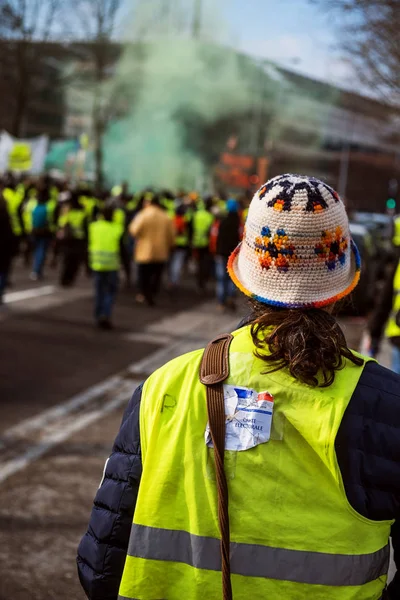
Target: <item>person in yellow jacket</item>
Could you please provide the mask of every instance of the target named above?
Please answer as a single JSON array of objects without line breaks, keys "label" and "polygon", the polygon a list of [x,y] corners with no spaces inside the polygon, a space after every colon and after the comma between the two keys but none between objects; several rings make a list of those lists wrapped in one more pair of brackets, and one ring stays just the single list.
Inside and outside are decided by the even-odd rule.
[{"label": "person in yellow jacket", "polygon": [[24,190],[20,186],[16,186],[11,183],[3,189],[3,196],[6,202],[12,228],[14,235],[18,240],[22,239],[24,232],[24,226],[23,222],[22,211],[24,196]]},{"label": "person in yellow jacket", "polygon": [[233,334],[219,335],[208,346],[206,365],[202,349],[176,358],[156,371],[136,390],[128,407],[97,493],[88,531],[78,549],[79,576],[89,600],[108,597],[123,600],[257,600],[376,600],[400,598],[397,577],[386,591],[391,531],[396,554],[400,548],[399,519],[400,377],[350,349],[333,314],[334,305],[354,289],[360,278],[360,255],[351,238],[346,210],[338,194],[325,183],[312,177],[287,174],[271,179],[254,195],[243,240],[229,258],[228,271],[235,285],[251,300],[251,313]]},{"label": "person in yellow jacket", "polygon": [[87,250],[87,215],[83,207],[80,202],[80,193],[77,191],[72,191],[67,207],[61,213],[58,219],[58,231],[57,236],[61,251],[62,257],[62,263],[60,277],[60,283],[64,288],[73,285],[78,275],[81,266],[85,263]]},{"label": "person in yellow jacket", "polygon": [[112,328],[112,313],[118,287],[118,275],[120,268],[120,260],[122,248],[122,240],[124,229],[122,225],[113,221],[113,207],[105,207],[102,212],[102,218],[94,222],[89,225],[89,256],[90,266],[94,274],[95,296],[95,320],[99,328],[108,330]]},{"label": "person in yellow jacket", "polygon": [[175,234],[173,221],[161,207],[159,197],[150,193],[146,193],[143,210],[139,211],[129,226],[129,233],[135,241],[134,256],[138,272],[138,280],[139,294],[135,297],[139,303],[147,302],[148,306],[153,306],[160,290],[163,273],[171,254],[174,243]]},{"label": "person in yellow jacket", "polygon": [[[13,233],[11,253],[15,258],[20,252],[25,235],[23,217],[23,211],[24,189],[21,185],[17,185],[13,177],[9,174],[6,178],[2,187],[2,196],[5,201]],[[7,285],[11,287],[12,285],[12,265],[11,265],[8,272],[8,280]]]}]

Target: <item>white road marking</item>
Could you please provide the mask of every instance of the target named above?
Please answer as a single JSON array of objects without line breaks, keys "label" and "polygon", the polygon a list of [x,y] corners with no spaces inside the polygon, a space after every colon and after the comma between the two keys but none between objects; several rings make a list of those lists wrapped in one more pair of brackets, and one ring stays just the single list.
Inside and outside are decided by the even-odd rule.
[{"label": "white road marking", "polygon": [[18,438],[23,438],[34,431],[42,429],[51,423],[65,417],[75,411],[77,411],[94,399],[116,388],[123,380],[121,376],[113,376],[97,384],[74,396],[68,400],[42,412],[36,416],[23,421],[5,431],[1,436],[3,443]]},{"label": "white road marking", "polygon": [[[92,410],[78,419],[72,421],[61,429],[49,432],[47,435],[44,435],[40,443],[30,447],[22,454],[4,463],[0,467],[0,483],[4,482],[7,478],[24,469],[31,463],[39,458],[53,447],[63,442],[75,433],[85,428],[97,420],[101,418],[125,404],[132,388],[129,385],[129,390],[125,389],[112,400],[99,409]],[[137,386],[139,382],[132,381],[130,385]]]},{"label": "white road marking", "polygon": [[4,302],[7,304],[40,297],[52,294],[56,291],[56,286],[52,285],[45,286],[14,292],[9,292],[4,295]]},{"label": "white road marking", "polygon": [[[72,435],[128,402],[130,395],[142,379],[173,358],[191,350],[203,347],[216,333],[232,330],[237,322],[234,318],[215,314],[215,306],[210,303],[206,303],[198,307],[198,311],[185,311],[159,321],[159,331],[156,323],[150,324],[142,335],[149,335],[161,345],[165,336],[167,344],[140,361],[131,364],[127,369],[105,380],[74,396],[65,402],[44,411],[38,415],[23,421],[10,428],[0,435],[0,484],[15,473],[24,469],[54,447],[68,439]],[[135,374],[141,377],[131,378]]]},{"label": "white road marking", "polygon": [[164,318],[157,322],[148,326],[147,330],[152,333],[165,334],[175,334],[176,332],[185,333],[190,330],[198,328],[206,322],[210,317],[210,310],[215,310],[215,305],[208,302],[199,307],[199,310],[190,310],[178,313],[169,317]]}]

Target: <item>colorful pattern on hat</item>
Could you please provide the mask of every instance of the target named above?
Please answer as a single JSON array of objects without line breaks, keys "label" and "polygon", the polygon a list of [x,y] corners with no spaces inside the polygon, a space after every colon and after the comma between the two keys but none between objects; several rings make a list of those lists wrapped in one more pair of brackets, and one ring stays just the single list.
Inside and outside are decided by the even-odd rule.
[{"label": "colorful pattern on hat", "polygon": [[241,291],[259,301],[276,306],[292,308],[309,307],[320,307],[331,304],[349,294],[356,286],[360,277],[360,259],[358,251],[350,236],[348,220],[345,208],[339,196],[331,187],[315,178],[290,174],[285,174],[272,179],[260,188],[251,202],[245,227],[243,241],[232,254],[228,262],[228,271],[233,281]]}]

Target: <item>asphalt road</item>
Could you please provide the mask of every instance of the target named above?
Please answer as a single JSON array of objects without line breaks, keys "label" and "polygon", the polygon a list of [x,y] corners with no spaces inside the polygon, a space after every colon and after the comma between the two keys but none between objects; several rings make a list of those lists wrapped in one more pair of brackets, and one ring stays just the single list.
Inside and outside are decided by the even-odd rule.
[{"label": "asphalt road", "polygon": [[[174,314],[197,304],[202,300],[192,292],[184,291],[172,297],[165,294],[160,298],[159,305],[153,308],[137,304],[133,292],[121,289],[115,311],[115,331],[107,332],[96,330],[93,321],[93,299],[91,282],[82,276],[74,289],[64,290],[56,289],[56,276],[51,272],[45,281],[35,285],[27,279],[27,273],[20,269],[13,276],[15,284],[8,295],[11,301],[0,314],[0,433],[18,420],[24,419],[48,407],[61,402],[73,395],[113,374],[127,365],[145,356],[162,344],[162,340],[153,339],[149,342],[134,343],[128,338],[131,333],[144,331],[148,325],[166,316]],[[20,300],[18,294],[23,290],[33,294],[55,287],[52,293]]]},{"label": "asphalt road", "polygon": [[[75,289],[65,291],[57,288],[55,274],[50,272],[47,280],[33,285],[21,267],[17,267],[13,276],[14,284],[8,295],[9,304],[0,313],[0,600],[85,600],[76,573],[75,561],[76,547],[87,525],[93,499],[125,406],[135,386],[156,368],[171,358],[191,349],[203,347],[216,333],[234,329],[241,315],[219,315],[213,300],[198,297],[190,286],[172,297],[164,293],[160,298],[158,306],[152,309],[135,303],[133,292],[121,290],[115,313],[116,330],[109,332],[97,331],[92,322],[92,284],[82,276]],[[350,344],[357,347],[364,323],[360,320],[346,320],[344,326]]]}]

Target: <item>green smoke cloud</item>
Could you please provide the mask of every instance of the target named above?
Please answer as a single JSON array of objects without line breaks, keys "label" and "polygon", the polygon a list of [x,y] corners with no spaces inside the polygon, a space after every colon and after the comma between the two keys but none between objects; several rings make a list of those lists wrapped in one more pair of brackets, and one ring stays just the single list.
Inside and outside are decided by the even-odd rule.
[{"label": "green smoke cloud", "polygon": [[[126,177],[135,188],[149,185],[173,187],[182,186],[196,187],[206,180],[209,174],[205,158],[207,151],[199,152],[200,124],[204,131],[228,116],[243,114],[253,105],[256,95],[242,58],[232,50],[220,46],[198,42],[188,39],[166,40],[150,43],[142,47],[142,56],[138,58],[138,45],[128,46],[119,66],[117,78],[124,81],[126,92],[134,99],[125,118],[111,124],[105,138],[106,173],[110,178]],[[218,139],[218,130],[210,137]],[[208,142],[213,145],[213,138]]]}]

